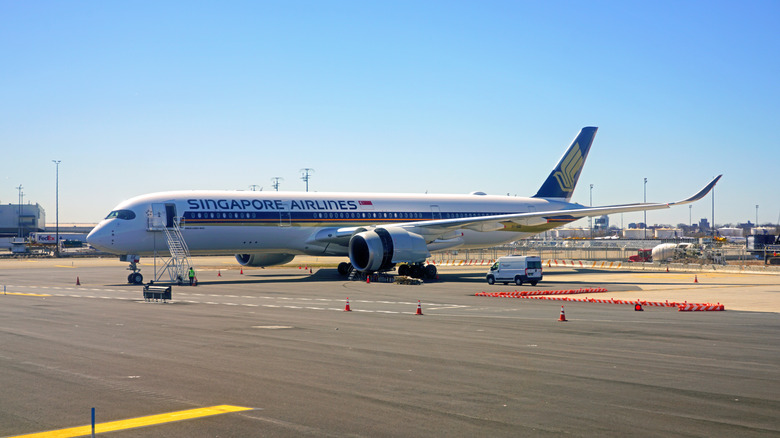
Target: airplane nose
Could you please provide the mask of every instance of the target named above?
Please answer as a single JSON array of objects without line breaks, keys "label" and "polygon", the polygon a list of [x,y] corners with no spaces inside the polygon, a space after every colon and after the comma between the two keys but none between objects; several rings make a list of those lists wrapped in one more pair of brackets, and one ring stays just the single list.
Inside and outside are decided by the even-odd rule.
[{"label": "airplane nose", "polygon": [[97,225],[88,235],[86,239],[88,244],[102,251],[110,251],[113,244],[113,234],[109,228],[105,223]]}]

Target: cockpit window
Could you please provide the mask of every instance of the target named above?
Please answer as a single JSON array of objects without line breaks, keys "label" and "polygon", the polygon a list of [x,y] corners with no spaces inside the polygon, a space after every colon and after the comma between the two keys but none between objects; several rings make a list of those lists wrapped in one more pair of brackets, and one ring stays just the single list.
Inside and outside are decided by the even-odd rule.
[{"label": "cockpit window", "polygon": [[109,213],[109,215],[105,219],[117,218],[123,220],[133,220],[136,216],[134,212],[130,210],[116,210]]}]

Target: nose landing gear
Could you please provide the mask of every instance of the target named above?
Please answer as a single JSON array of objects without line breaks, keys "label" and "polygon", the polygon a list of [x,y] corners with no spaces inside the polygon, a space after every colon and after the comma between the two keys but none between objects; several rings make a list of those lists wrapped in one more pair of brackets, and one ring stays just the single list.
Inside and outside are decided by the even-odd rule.
[{"label": "nose landing gear", "polygon": [[137,285],[143,284],[143,276],[139,272],[135,272],[128,275],[128,283],[133,284],[139,284]]},{"label": "nose landing gear", "polygon": [[128,270],[133,272],[127,276],[128,283],[133,284],[143,284],[143,277],[140,273],[140,268],[136,265],[140,260],[139,256],[131,255],[120,256],[120,261],[124,261],[129,263]]}]

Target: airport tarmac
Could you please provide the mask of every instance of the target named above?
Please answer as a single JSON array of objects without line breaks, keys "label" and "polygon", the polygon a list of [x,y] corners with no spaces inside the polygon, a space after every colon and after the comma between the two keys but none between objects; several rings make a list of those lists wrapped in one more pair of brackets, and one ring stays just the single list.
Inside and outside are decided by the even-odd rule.
[{"label": "airport tarmac", "polygon": [[[143,302],[141,287],[125,284],[125,265],[113,259],[0,260],[0,301],[0,436],[16,436],[88,425],[93,406],[98,426],[125,419],[111,437],[383,436],[675,436],[778,436],[780,432],[780,283],[777,276],[748,274],[637,272],[547,269],[539,286],[489,286],[483,281],[486,268],[440,268],[440,281],[416,286],[344,281],[332,268],[313,268],[312,274],[295,266],[240,271],[231,258],[195,258],[199,286],[174,286],[172,303]],[[613,298],[723,303],[726,312],[686,312],[650,307],[636,313],[631,306],[564,302],[567,322],[558,322],[562,302],[473,296],[482,291],[577,289],[583,287],[604,287]],[[238,406],[190,420],[178,412],[224,406]],[[415,315],[419,299],[424,316]],[[348,296],[352,312],[343,311]]]}]

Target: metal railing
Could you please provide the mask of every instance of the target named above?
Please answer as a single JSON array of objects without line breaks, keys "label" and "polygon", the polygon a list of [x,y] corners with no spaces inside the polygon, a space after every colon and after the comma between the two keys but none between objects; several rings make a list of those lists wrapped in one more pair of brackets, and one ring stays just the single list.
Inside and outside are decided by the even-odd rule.
[{"label": "metal railing", "polygon": [[173,227],[161,227],[165,234],[170,258],[162,257],[155,251],[155,260],[159,258],[163,259],[164,263],[163,267],[158,271],[155,264],[155,281],[159,281],[167,271],[171,282],[182,283],[188,278],[188,272],[192,265],[190,259],[190,255],[188,247],[179,227],[179,218],[175,218],[172,222]]}]

